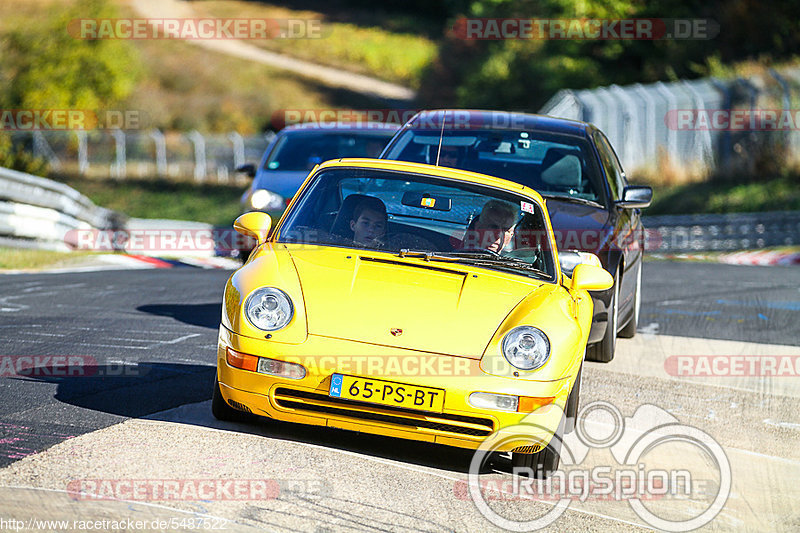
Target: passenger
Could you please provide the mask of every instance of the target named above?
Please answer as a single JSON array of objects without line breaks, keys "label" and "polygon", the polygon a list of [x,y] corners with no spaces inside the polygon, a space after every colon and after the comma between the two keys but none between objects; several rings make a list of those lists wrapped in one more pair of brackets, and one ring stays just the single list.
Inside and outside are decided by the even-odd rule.
[{"label": "passenger", "polygon": [[350,223],[350,228],[354,233],[353,241],[357,244],[365,246],[376,246],[382,244],[386,231],[386,226],[388,217],[384,203],[380,199],[371,197],[361,200],[354,208],[353,213]]}]

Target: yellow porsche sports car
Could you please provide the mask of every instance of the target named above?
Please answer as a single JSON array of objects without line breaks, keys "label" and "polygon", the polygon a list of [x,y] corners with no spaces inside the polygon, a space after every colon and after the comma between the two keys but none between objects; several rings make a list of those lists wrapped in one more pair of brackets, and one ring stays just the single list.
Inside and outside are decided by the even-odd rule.
[{"label": "yellow porsche sports car", "polygon": [[274,228],[269,216],[258,211],[239,216],[234,228],[258,242],[247,263],[231,276],[225,288],[212,410],[219,420],[243,420],[251,415],[475,449],[490,435],[494,438],[524,420],[537,430],[505,440],[502,452],[511,452],[514,465],[550,470],[558,466],[558,442],[577,411],[581,369],[592,319],[592,300],[587,290],[605,290],[613,284],[610,274],[594,264],[579,264],[568,278],[561,270],[544,199],[518,183],[470,172],[416,163],[368,159],[343,159],[316,166]]}]

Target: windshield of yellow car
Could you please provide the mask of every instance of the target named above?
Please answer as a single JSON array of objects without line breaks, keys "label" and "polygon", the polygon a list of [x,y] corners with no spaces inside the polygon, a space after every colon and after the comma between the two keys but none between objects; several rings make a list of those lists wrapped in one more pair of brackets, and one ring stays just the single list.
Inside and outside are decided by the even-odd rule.
[{"label": "windshield of yellow car", "polygon": [[356,168],[335,168],[318,172],[293,206],[278,231],[277,242],[356,248],[422,257],[428,260],[448,260],[553,280],[556,273],[553,250],[542,206],[533,199],[498,188],[414,173]]}]

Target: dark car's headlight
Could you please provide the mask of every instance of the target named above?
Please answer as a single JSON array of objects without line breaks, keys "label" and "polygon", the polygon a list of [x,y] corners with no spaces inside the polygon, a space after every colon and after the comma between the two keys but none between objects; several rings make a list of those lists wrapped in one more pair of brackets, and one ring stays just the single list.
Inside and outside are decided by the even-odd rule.
[{"label": "dark car's headlight", "polygon": [[264,189],[257,189],[252,194],[249,201],[251,208],[258,210],[277,210],[284,206],[284,199],[279,195]]},{"label": "dark car's headlight", "polygon": [[293,316],[293,305],[288,295],[279,289],[271,287],[264,287],[254,290],[247,298],[244,306],[246,318],[256,327],[265,331],[274,331],[285,327],[291,320]]},{"label": "dark car's headlight", "polygon": [[502,351],[505,358],[513,367],[523,370],[532,370],[537,369],[544,365],[550,354],[550,344],[546,334],[537,328],[530,326],[518,326],[509,331],[505,336],[502,343]]}]

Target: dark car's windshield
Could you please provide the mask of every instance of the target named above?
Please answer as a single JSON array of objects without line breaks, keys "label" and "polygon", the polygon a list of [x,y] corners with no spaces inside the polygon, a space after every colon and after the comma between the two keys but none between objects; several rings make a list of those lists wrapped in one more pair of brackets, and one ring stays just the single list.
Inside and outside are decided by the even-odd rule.
[{"label": "dark car's windshield", "polygon": [[549,134],[537,131],[494,129],[456,131],[445,129],[439,150],[439,132],[432,128],[405,129],[392,143],[382,158],[433,164],[437,164],[499,177],[520,183],[548,195],[573,197],[600,203],[604,203],[604,192],[596,166],[592,164],[590,145],[586,140],[575,136]]},{"label": "dark car's windshield", "polygon": [[404,256],[422,257],[430,261],[448,261],[507,271],[540,279],[554,280],[555,270],[551,242],[541,205],[528,198],[488,187],[410,173],[354,168],[324,170],[317,175],[279,229],[278,242],[318,244],[385,251]]},{"label": "dark car's windshield", "polygon": [[390,130],[379,130],[359,132],[341,132],[320,130],[316,131],[293,132],[280,136],[263,165],[264,170],[295,171],[310,170],[317,164],[331,159],[361,157],[377,157],[380,153],[394,132]]}]

